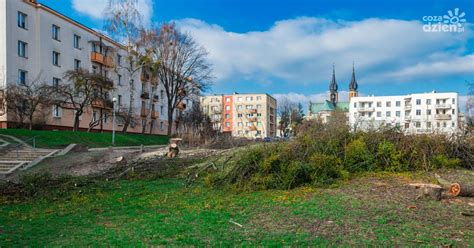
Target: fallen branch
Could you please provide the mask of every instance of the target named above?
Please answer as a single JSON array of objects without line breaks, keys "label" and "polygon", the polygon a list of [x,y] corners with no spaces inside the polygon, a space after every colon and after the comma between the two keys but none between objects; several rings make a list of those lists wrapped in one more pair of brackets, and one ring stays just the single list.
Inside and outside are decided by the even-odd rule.
[{"label": "fallen branch", "polygon": [[236,222],[231,219],[230,218],[229,222],[238,226],[242,228],[244,226]]}]

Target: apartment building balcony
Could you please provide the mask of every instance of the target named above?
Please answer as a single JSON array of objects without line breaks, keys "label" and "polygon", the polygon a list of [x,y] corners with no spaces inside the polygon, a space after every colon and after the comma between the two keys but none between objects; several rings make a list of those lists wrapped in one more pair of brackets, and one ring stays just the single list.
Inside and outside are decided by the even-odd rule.
[{"label": "apartment building balcony", "polygon": [[186,104],[182,102],[178,102],[176,105],[176,108],[180,110],[182,110],[186,109]]},{"label": "apartment building balcony", "polygon": [[154,102],[158,102],[159,100],[159,96],[155,94],[153,96],[153,100]]},{"label": "apartment building balcony", "polygon": [[143,91],[141,94],[141,98],[144,99],[150,99],[150,97],[149,92]]},{"label": "apartment building balcony", "polygon": [[451,107],[451,104],[435,104],[435,108],[438,109],[451,109],[452,105]]},{"label": "apartment building balcony", "polygon": [[371,112],[375,111],[375,108],[373,107],[360,107],[356,110],[358,110],[358,112]]},{"label": "apartment building balcony", "polygon": [[151,118],[153,119],[157,119],[158,118],[158,114],[157,111],[153,110],[152,110],[151,114]]},{"label": "apartment building balcony", "polygon": [[449,114],[436,114],[435,117],[436,120],[451,120],[451,115]]},{"label": "apartment building balcony", "polygon": [[251,122],[257,122],[257,118],[255,117],[250,117],[248,120]]},{"label": "apartment building balcony", "polygon": [[141,110],[141,115],[142,117],[146,117],[149,111],[147,108],[142,107]]},{"label": "apartment building balcony", "polygon": [[94,108],[111,109],[113,109],[113,103],[112,101],[107,99],[108,100],[100,99],[96,99],[91,102],[91,106]]},{"label": "apartment building balcony", "polygon": [[256,114],[257,113],[257,109],[247,109],[248,111],[248,113]]},{"label": "apartment building balcony", "polygon": [[101,64],[107,67],[112,67],[114,66],[112,58],[108,56],[104,56],[103,54],[96,52],[92,52],[91,55],[91,61],[97,63]]},{"label": "apartment building balcony", "polygon": [[250,131],[257,131],[257,127],[255,126],[249,126],[248,129]]},{"label": "apartment building balcony", "polygon": [[149,76],[151,75],[145,72],[142,72],[140,76],[141,80],[141,81],[146,82],[150,81],[151,76]]},{"label": "apartment building balcony", "polygon": [[412,105],[410,104],[405,104],[405,105],[404,109],[408,111],[408,110],[412,110]]},{"label": "apartment building balcony", "polygon": [[409,121],[413,118],[409,115],[406,115],[404,118],[405,121]]}]

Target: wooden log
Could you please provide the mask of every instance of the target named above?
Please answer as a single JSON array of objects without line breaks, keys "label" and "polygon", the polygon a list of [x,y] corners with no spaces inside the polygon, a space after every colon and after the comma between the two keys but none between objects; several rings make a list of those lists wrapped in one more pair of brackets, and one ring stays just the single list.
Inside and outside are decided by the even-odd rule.
[{"label": "wooden log", "polygon": [[474,185],[469,185],[457,183],[452,183],[449,189],[449,193],[454,196],[460,196],[473,197],[474,195]]}]

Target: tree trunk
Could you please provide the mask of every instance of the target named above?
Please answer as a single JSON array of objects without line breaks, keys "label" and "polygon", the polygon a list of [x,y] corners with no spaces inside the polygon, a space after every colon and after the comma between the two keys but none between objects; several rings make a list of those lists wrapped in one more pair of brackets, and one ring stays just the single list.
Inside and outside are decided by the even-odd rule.
[{"label": "tree trunk", "polygon": [[75,131],[73,132],[78,131],[80,122],[79,117],[80,119],[80,114],[76,113],[74,120],[73,131]]},{"label": "tree trunk", "polygon": [[29,117],[29,130],[31,131],[33,127],[33,117],[31,114]]},{"label": "tree trunk", "polygon": [[470,185],[457,183],[452,183],[449,189],[449,193],[454,196],[460,196],[473,197],[474,195],[474,185]]},{"label": "tree trunk", "polygon": [[168,126],[167,135],[170,136],[172,135],[172,131],[173,121],[172,113],[171,116],[168,112]]}]

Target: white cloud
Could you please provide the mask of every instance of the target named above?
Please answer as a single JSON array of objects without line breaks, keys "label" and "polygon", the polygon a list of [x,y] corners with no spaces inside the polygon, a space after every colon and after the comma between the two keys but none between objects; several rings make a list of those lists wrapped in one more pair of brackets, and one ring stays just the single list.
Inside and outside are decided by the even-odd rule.
[{"label": "white cloud", "polygon": [[210,52],[210,60],[214,65],[217,83],[242,80],[269,81],[275,78],[297,84],[321,83],[326,85],[330,77],[332,63],[336,63],[336,72],[340,83],[347,81],[351,72],[352,61],[355,61],[360,83],[382,83],[388,80],[395,82],[406,82],[416,79],[435,79],[440,77],[472,73],[474,54],[467,52],[467,43],[473,37],[470,25],[466,25],[465,33],[423,33],[422,22],[390,19],[369,19],[353,22],[307,17],[278,21],[268,30],[256,32],[237,33],[226,31],[222,27],[194,19],[186,19],[175,21],[182,29],[192,34],[198,42],[205,46]]},{"label": "white cloud", "polygon": [[[80,13],[84,14],[95,19],[103,19],[104,15],[104,10],[107,8],[109,0],[72,0],[72,5],[73,9],[74,9]],[[151,23],[151,19],[153,14],[153,4],[152,0],[137,0],[137,9],[141,15],[145,24]]]}]

